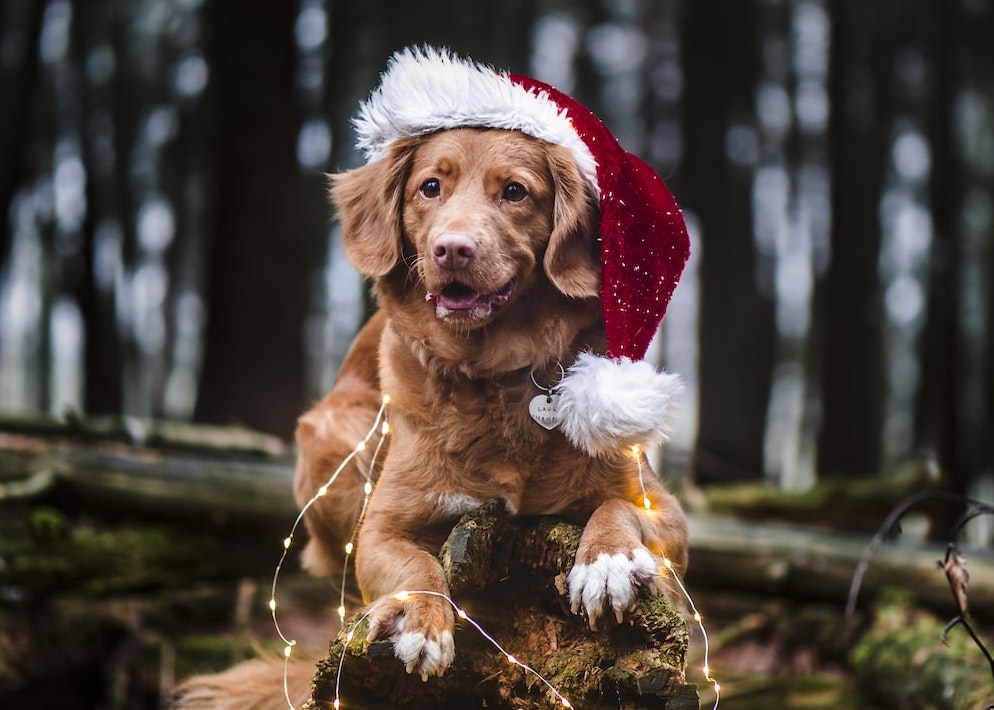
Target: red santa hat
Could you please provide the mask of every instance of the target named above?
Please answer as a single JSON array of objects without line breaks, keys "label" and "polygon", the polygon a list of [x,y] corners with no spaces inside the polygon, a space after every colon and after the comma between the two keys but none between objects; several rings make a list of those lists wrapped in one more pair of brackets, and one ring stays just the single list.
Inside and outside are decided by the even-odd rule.
[{"label": "red santa hat", "polygon": [[382,158],[395,140],[458,127],[484,127],[515,130],[569,149],[599,198],[602,278],[601,305],[608,345],[607,358],[584,353],[557,386],[560,429],[578,446],[594,455],[621,447],[656,444],[666,438],[666,414],[682,386],[677,376],[658,372],[642,360],[659,326],[689,254],[689,240],[680,208],[662,180],[645,162],[625,150],[609,130],[589,109],[551,86],[527,76],[505,73],[430,46],[404,49],[393,56],[379,86],[362,106],[354,121],[359,145],[369,162]]}]

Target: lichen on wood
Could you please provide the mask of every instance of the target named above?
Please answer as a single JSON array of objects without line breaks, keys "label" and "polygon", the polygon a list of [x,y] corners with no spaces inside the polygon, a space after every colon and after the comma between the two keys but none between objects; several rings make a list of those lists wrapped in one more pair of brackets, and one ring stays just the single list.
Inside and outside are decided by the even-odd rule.
[{"label": "lichen on wood", "polygon": [[[697,691],[685,677],[688,634],[684,620],[662,595],[648,596],[637,602],[625,623],[604,631],[591,632],[583,619],[570,613],[565,597],[565,580],[583,530],[554,518],[517,519],[509,516],[498,502],[492,501],[464,517],[451,533],[440,555],[453,595],[463,609],[520,662],[533,669],[579,708],[665,708],[669,710],[698,709]],[[537,677],[508,662],[503,654],[466,622],[457,626],[455,662],[443,677],[423,681],[406,673],[387,642],[367,643],[365,622],[345,625],[355,633],[348,644],[342,635],[332,643],[328,657],[319,663],[308,710],[328,709],[338,697],[344,707],[366,708],[549,708],[562,707],[561,701]]]}]

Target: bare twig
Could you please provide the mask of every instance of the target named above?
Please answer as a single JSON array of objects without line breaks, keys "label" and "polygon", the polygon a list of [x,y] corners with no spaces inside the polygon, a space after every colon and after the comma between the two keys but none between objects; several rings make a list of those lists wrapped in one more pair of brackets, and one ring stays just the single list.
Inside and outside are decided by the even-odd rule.
[{"label": "bare twig", "polygon": [[945,573],[958,610],[958,615],[947,624],[942,633],[942,641],[946,644],[949,631],[957,625],[962,625],[984,655],[991,667],[992,677],[994,679],[994,659],[969,622],[969,612],[967,591],[969,575],[966,569],[964,560],[951,542],[947,547],[945,558],[938,561],[938,565]]},{"label": "bare twig", "polygon": [[957,535],[966,523],[981,514],[994,513],[994,506],[956,493],[939,489],[931,489],[918,492],[903,499],[889,514],[865,549],[851,579],[846,608],[846,618],[851,623],[854,617],[862,581],[877,551],[903,516],[913,507],[926,500],[937,500],[970,507],[969,511],[962,516],[953,530],[953,536]]}]

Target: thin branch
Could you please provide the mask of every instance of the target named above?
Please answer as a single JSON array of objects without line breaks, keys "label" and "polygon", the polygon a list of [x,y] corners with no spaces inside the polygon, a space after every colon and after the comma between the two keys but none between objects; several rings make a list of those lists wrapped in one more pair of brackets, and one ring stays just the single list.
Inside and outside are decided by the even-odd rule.
[{"label": "thin branch", "polygon": [[958,503],[965,505],[985,506],[986,504],[949,491],[935,489],[916,492],[908,496],[894,507],[877,531],[870,543],[863,552],[849,585],[849,595],[846,601],[846,620],[851,624],[856,613],[856,603],[859,597],[859,591],[874,555],[900,520],[909,510],[923,501],[930,500],[940,500],[949,503]]}]

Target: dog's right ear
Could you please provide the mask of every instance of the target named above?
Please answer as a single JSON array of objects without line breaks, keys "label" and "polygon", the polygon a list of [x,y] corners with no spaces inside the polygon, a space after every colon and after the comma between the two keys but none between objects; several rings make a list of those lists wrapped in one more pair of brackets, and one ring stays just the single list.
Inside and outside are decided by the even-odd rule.
[{"label": "dog's right ear", "polygon": [[383,276],[390,272],[402,258],[402,226],[403,192],[417,140],[397,140],[386,156],[370,164],[345,172],[330,176],[330,195],[341,223],[343,244],[348,258],[356,269],[365,276],[372,278]]}]

